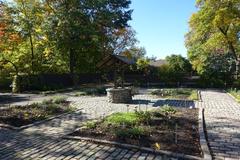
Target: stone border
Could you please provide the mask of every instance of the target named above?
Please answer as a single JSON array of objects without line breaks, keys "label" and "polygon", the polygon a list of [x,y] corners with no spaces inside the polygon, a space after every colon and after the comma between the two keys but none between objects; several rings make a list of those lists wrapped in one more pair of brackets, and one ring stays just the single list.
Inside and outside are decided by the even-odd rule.
[{"label": "stone border", "polygon": [[212,158],[208,144],[206,137],[204,128],[205,124],[204,115],[204,110],[203,108],[199,108],[199,119],[198,117],[199,123],[199,131],[200,143],[203,155],[203,159],[206,160],[212,160]]},{"label": "stone border", "polygon": [[[5,124],[1,124],[0,122],[0,128],[11,129],[11,130],[20,131],[28,128],[31,127],[39,125],[52,120],[58,118],[63,117],[61,116],[65,116],[69,114],[72,114],[72,112],[69,112],[65,113],[55,116],[50,117],[44,120],[38,121],[31,124],[19,127],[15,127],[11,125]],[[83,109],[79,109],[73,112],[74,113],[78,113]]]},{"label": "stone border", "polygon": [[179,153],[175,153],[170,151],[160,150],[155,150],[151,148],[143,147],[138,146],[129,144],[121,143],[115,141],[111,141],[96,139],[83,137],[75,136],[64,136],[61,138],[71,140],[86,141],[87,141],[95,143],[105,144],[108,145],[112,145],[122,147],[128,149],[136,149],[144,152],[148,152],[157,154],[169,156],[170,157],[179,158],[191,160],[202,160],[202,157],[193,156],[191,155],[187,155]]}]

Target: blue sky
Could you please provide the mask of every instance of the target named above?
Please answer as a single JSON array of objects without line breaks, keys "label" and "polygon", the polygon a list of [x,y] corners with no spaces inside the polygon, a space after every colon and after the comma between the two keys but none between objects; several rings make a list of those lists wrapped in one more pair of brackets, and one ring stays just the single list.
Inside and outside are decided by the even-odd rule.
[{"label": "blue sky", "polygon": [[195,4],[195,0],[136,0],[132,0],[131,8],[134,10],[130,24],[137,32],[137,37],[140,42],[139,45],[145,47],[147,51],[148,56],[154,55],[155,57],[163,59],[168,55],[175,54],[180,54],[186,57],[187,55],[187,51],[184,44],[184,36],[188,30],[188,21],[190,17],[196,10]]}]

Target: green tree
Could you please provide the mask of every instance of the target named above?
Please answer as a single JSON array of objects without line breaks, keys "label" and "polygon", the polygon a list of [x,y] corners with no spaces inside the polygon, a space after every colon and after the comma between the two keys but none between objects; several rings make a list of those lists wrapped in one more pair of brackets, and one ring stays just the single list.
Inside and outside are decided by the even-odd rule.
[{"label": "green tree", "polygon": [[132,47],[134,48],[130,48],[129,51],[131,55],[134,59],[140,59],[145,57],[147,53],[146,49],[143,47]]},{"label": "green tree", "polygon": [[81,0],[52,0],[54,1],[47,0],[46,2],[49,8],[48,25],[49,23],[49,37],[51,37],[51,40],[56,42],[57,47],[63,55],[69,62],[69,70],[71,74],[75,74],[77,71],[81,72],[88,71],[88,67],[94,69],[95,65],[100,58],[105,54],[109,54],[109,46],[115,40],[113,35],[119,30],[124,28],[129,25],[127,23],[131,18],[131,10],[128,9],[130,4],[129,0],[118,1],[104,0],[91,0],[87,1]]},{"label": "green tree", "polygon": [[205,82],[209,82],[213,83],[210,85],[214,85],[214,83],[216,83],[215,85],[219,85],[223,86],[225,84],[223,83],[231,84],[232,82],[232,72],[234,71],[235,67],[235,59],[231,54],[227,54],[221,53],[223,54],[211,54],[209,55],[204,63],[202,77]]},{"label": "green tree", "polygon": [[[180,82],[184,80],[184,77],[190,75],[192,71],[192,66],[189,61],[189,60],[185,58],[180,55],[171,55],[166,57],[167,64],[160,67],[160,74],[163,73],[163,77],[165,74],[166,78],[164,79],[168,79],[173,82]],[[160,76],[161,78],[161,75]]]},{"label": "green tree", "polygon": [[[212,55],[220,54],[223,52],[226,54],[231,54],[232,58],[233,56],[237,65],[238,63],[239,54],[240,48],[240,15],[240,7],[239,9],[240,1],[238,0],[222,0],[221,2],[217,0],[197,0],[196,2],[198,9],[198,11],[192,15],[189,22],[190,30],[186,37],[186,44],[188,51],[188,55],[190,60],[194,67],[200,74],[204,73],[204,66],[207,59]],[[238,71],[238,67],[236,67],[235,71]]]},{"label": "green tree", "polygon": [[25,54],[30,54],[30,56],[27,56],[30,62],[31,66],[31,73],[33,73],[34,74],[37,70],[38,64],[38,56],[41,57],[41,55],[36,55],[39,53],[38,50],[41,45],[43,45],[43,38],[44,36],[42,30],[42,24],[44,20],[44,11],[42,2],[39,0],[14,0],[12,4],[10,5],[9,6],[9,14],[11,14],[12,18],[11,20],[13,24],[15,29],[21,36],[24,40],[24,42],[21,47],[26,49],[22,52],[25,52]]},{"label": "green tree", "polygon": [[171,71],[176,73],[178,72],[183,73],[190,73],[192,71],[192,67],[189,61],[187,61],[189,60],[185,58],[180,55],[170,55],[172,56],[168,56],[167,55],[166,60],[169,66],[170,70],[173,70]]}]

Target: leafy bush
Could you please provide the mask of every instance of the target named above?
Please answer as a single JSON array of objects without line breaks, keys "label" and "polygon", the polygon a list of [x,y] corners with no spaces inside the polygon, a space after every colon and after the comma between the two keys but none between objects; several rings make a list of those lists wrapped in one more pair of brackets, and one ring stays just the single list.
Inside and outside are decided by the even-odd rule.
[{"label": "leafy bush", "polygon": [[141,122],[148,123],[151,119],[151,113],[149,112],[140,111],[136,111],[135,113]]},{"label": "leafy bush", "polygon": [[139,123],[140,121],[139,116],[137,114],[133,113],[116,113],[112,115],[110,115],[110,116],[106,118],[104,122],[110,125],[118,126],[125,125],[133,126]]}]

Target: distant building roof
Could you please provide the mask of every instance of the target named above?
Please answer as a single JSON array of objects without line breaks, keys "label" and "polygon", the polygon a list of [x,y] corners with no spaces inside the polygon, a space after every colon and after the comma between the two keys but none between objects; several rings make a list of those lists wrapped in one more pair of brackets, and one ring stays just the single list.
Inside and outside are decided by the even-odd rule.
[{"label": "distant building roof", "polygon": [[99,69],[108,68],[108,69],[117,65],[119,66],[119,65],[123,68],[128,66],[136,64],[136,61],[133,59],[131,59],[125,56],[116,55],[110,54],[112,55],[109,55],[104,58],[103,59],[103,60],[98,63],[97,66]]},{"label": "distant building roof", "polygon": [[136,61],[135,60],[131,58],[131,59],[125,56],[116,55],[112,55],[114,56],[118,59],[122,61],[127,64],[132,65],[136,64]]},{"label": "distant building roof", "polygon": [[150,61],[149,65],[153,67],[159,67],[168,63],[167,62],[166,60],[160,60],[162,59],[158,60]]}]

